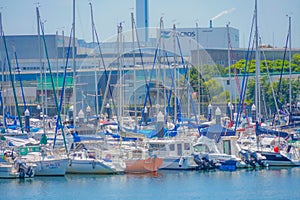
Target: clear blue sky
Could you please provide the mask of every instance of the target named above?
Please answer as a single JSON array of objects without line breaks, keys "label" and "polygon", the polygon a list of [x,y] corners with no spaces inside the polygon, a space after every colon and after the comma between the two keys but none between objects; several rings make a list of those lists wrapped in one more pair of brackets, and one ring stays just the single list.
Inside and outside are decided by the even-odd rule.
[{"label": "clear blue sky", "polygon": [[[149,0],[149,23],[150,27],[158,27],[160,16],[163,16],[165,27],[172,27],[173,22],[179,28],[194,27],[197,21],[200,27],[209,27],[209,20],[221,13],[226,13],[213,21],[213,27],[225,27],[229,21],[231,26],[240,30],[240,47],[246,47],[250,31],[252,17],[254,12],[254,0]],[[45,31],[49,34],[54,34],[57,30],[60,34],[63,28],[66,35],[69,35],[72,23],[72,0],[0,0],[0,6],[2,14],[4,31],[6,35],[36,34],[36,2],[40,3],[40,13],[42,18],[45,22]],[[89,2],[92,2],[93,6],[95,26],[102,41],[117,33],[117,23],[124,21],[124,30],[130,30],[131,25],[130,18],[130,13],[135,11],[135,0],[76,0],[76,37],[87,41],[91,41],[91,32],[90,11]],[[285,44],[286,37],[288,30],[288,19],[287,14],[292,17],[292,46],[300,49],[300,0],[258,0],[258,6],[259,32],[263,43],[283,47]]]}]

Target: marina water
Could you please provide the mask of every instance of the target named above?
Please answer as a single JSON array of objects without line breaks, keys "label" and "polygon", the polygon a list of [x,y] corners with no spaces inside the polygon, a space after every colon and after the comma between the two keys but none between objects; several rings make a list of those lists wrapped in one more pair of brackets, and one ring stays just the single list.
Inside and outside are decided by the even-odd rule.
[{"label": "marina water", "polygon": [[156,173],[144,174],[99,175],[68,175],[61,177],[35,177],[31,179],[0,179],[0,183],[1,199],[5,200],[14,199],[90,199],[116,199],[120,200],[131,199],[231,199],[300,199],[299,187],[300,185],[300,167],[284,168],[280,168],[276,168],[249,170],[223,171],[177,171],[161,170]]}]

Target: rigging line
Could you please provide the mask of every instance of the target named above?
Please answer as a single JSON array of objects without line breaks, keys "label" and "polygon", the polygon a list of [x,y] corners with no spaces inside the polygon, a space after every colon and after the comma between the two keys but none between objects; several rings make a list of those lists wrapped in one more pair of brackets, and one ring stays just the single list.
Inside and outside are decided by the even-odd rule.
[{"label": "rigging line", "polygon": [[[281,70],[280,77],[277,90],[277,97],[279,101],[280,88],[281,86],[282,79],[284,68],[285,61],[287,49],[289,38],[289,34],[291,33],[288,33],[287,36],[286,41],[284,54],[283,59],[282,66]],[[274,111],[273,120],[273,126],[275,123],[275,118],[276,110]]]},{"label": "rigging line", "polygon": [[240,97],[238,105],[236,120],[234,130],[235,133],[238,125],[240,114],[242,99],[244,94],[243,93],[245,89],[244,90],[245,86],[246,78],[248,75],[248,73],[246,73],[246,67],[248,62],[249,56],[249,52],[250,46],[252,39],[251,40],[252,36],[252,33],[254,25],[254,20],[255,16],[253,16],[252,19],[251,30],[249,36],[249,40],[247,52],[246,57],[246,62],[245,62],[243,78],[242,83],[242,89],[240,95]]},{"label": "rigging line", "polygon": [[270,74],[268,64],[266,61],[266,58],[265,53],[266,52],[262,51],[264,59],[267,72],[267,75],[270,82],[270,86],[271,88],[272,94],[274,101],[275,106],[277,111],[278,116],[280,115],[278,105],[276,98],[276,96],[273,85],[272,82],[273,84]]},{"label": "rigging line", "polygon": [[[45,36],[43,23],[41,22],[41,18],[39,18],[40,22],[40,27],[42,32],[42,36],[45,50],[46,57],[48,65],[48,69],[49,69],[50,76],[53,92],[55,103],[57,111],[58,119],[59,117],[60,126],[62,126],[62,123],[58,103],[54,81],[52,73],[52,71],[48,54],[48,50],[47,48]],[[65,137],[64,130],[62,127],[62,135],[64,140],[64,144],[66,152],[68,153]]]},{"label": "rigging line", "polygon": [[9,57],[8,50],[6,42],[6,38],[4,32],[2,32],[2,36],[4,44],[6,55],[9,71],[11,82],[13,89],[14,98],[16,106],[18,116],[21,129],[23,135],[24,132],[24,129],[21,116],[20,113],[16,92],[14,81],[14,79],[12,73],[11,65]]},{"label": "rigging line", "polygon": [[[147,85],[146,83],[147,88],[146,89],[146,94],[145,98],[144,105],[143,105],[145,109],[147,102],[147,98],[149,98],[150,103],[151,103],[150,96],[150,84],[152,80],[152,77],[154,72],[154,68],[156,63],[158,50],[159,49],[159,45],[160,39],[159,40],[157,43],[156,49],[155,51],[154,58],[151,71],[149,81]],[[145,110],[144,108],[142,111],[142,117],[144,117],[145,113],[144,115]],[[151,108],[151,104],[150,105]]]},{"label": "rigging line", "polygon": [[6,69],[6,57],[4,57],[4,59],[2,69],[2,77],[1,90],[5,89],[4,88],[4,84],[5,78],[8,79],[6,78],[8,77],[4,77],[4,73]]},{"label": "rigging line", "polygon": [[[73,32],[73,28],[72,26],[70,33],[68,49],[67,53],[66,62],[64,69],[64,74],[62,88],[60,100],[59,105],[59,113],[61,112],[62,108],[62,106],[65,90],[66,77],[68,65],[69,55],[70,55],[72,32]],[[59,128],[64,128],[63,126],[59,126],[59,121],[61,120],[61,116],[59,114],[56,121],[56,125],[54,139],[53,148],[55,147],[57,134]],[[75,120],[74,118],[73,120]]]},{"label": "rigging line", "polygon": [[[139,42],[139,37],[136,25],[137,24],[133,21],[134,26],[136,34],[137,44],[138,42],[138,48],[141,60],[143,70],[144,74],[144,76],[146,87],[149,87],[149,83],[150,84],[147,80],[147,77],[145,68],[144,64],[143,55],[141,48],[140,41]],[[150,94],[149,96],[149,102],[151,108],[152,106],[152,104]]]},{"label": "rigging line", "polygon": [[[115,114],[116,118],[117,116],[117,121],[120,122],[119,116],[118,116],[116,107],[115,102],[113,97],[113,93],[109,83],[108,81],[110,81],[110,76],[108,77],[107,71],[103,56],[100,43],[99,40],[98,33],[97,35],[96,27],[94,27],[95,34],[96,38],[97,44],[101,58],[103,63],[104,71],[105,76],[107,84],[107,87],[111,96],[114,110]],[[118,123],[118,130],[120,130],[120,123]],[[103,104],[102,107],[103,109]]]},{"label": "rigging line", "polygon": [[6,115],[5,113],[4,115],[4,102],[2,96],[2,90],[0,90],[0,101],[3,113],[3,119],[4,127],[7,128]]},{"label": "rigging line", "polygon": [[173,76],[174,78],[173,70],[171,70],[171,67],[170,62],[168,58],[168,54],[167,51],[165,51],[166,55],[166,59],[170,72],[171,79],[172,81],[169,91],[170,91],[169,94],[169,95],[166,93],[168,101],[168,108],[166,112],[167,115],[170,113],[168,112],[171,108],[171,104],[170,106],[172,94],[173,93],[172,91],[174,87],[175,83],[174,84],[174,80]]},{"label": "rigging line", "polygon": [[[249,79],[249,73],[250,65],[247,61],[246,69],[247,73],[245,83],[243,90],[242,104],[241,107],[242,105],[242,110],[240,112],[242,113],[244,110],[244,114],[245,114],[248,125],[249,127],[250,125],[250,121],[248,117],[246,109],[245,100],[247,88],[248,83]],[[252,48],[253,49],[251,49],[249,58],[251,58],[253,54],[252,54],[254,50],[254,41],[253,39]]]},{"label": "rigging line", "polygon": [[[4,90],[4,81],[6,81],[5,78],[7,79],[7,77],[4,77],[4,73],[6,68],[6,57],[4,57],[4,60],[2,68],[2,81],[1,88],[0,92]],[[7,128],[6,115],[5,113],[4,115],[5,111],[4,100],[2,98],[2,94],[1,96],[1,100],[2,104],[1,102],[3,116],[4,126],[6,128]]]},{"label": "rigging line", "polygon": [[[233,68],[234,74],[235,79],[238,91],[238,93],[241,93],[241,89],[240,82],[238,77],[236,68]],[[228,37],[229,47],[231,55],[231,60],[234,60],[234,52],[233,52],[230,38],[230,34],[228,30]],[[248,125],[250,125],[250,122],[248,116],[246,112],[246,108],[244,103],[244,99],[242,102],[243,108],[246,118]],[[248,78],[247,76],[246,82],[245,86],[246,84],[247,86]],[[230,81],[229,83],[231,84],[231,80],[228,81]],[[231,64],[230,62],[229,65]],[[231,73],[230,71],[229,73]]]},{"label": "rigging line", "polygon": [[20,69],[19,67],[17,55],[16,51],[15,50],[14,54],[16,62],[16,68],[18,75],[17,77],[19,78],[20,86],[22,95],[22,99],[24,104],[24,110],[25,112],[27,108],[26,104],[26,100],[25,97],[24,90],[22,82],[22,77],[20,73]]},{"label": "rigging line", "polygon": [[[237,87],[239,94],[241,91],[240,81],[239,81],[236,68],[233,68],[234,73]],[[234,58],[234,52],[233,52],[230,38],[230,34],[228,30],[228,37],[229,47],[231,55],[231,59],[233,62]],[[229,65],[231,64],[230,62]]]},{"label": "rigging line", "polygon": [[[110,75],[107,75],[106,66],[103,55],[102,50],[99,39],[95,24],[93,22],[93,30],[95,34],[96,38],[97,45],[99,52],[102,64],[105,70],[106,85],[105,90],[103,97],[104,98],[106,98],[109,87],[110,89],[109,82],[110,84],[112,69],[109,74]],[[105,103],[102,103],[101,110],[100,109],[100,114],[103,113],[103,108],[104,110]],[[111,95],[112,100],[113,98],[112,93],[113,92],[109,91]],[[95,93],[97,93],[96,98],[98,98],[98,91]]]},{"label": "rigging line", "polygon": [[[104,69],[105,78],[106,82],[105,92],[104,93],[103,98],[107,98],[107,93],[109,92],[111,99],[113,100],[113,98],[112,91],[110,85],[112,71],[111,69],[108,76],[107,71],[107,70],[103,55],[102,50],[99,39],[98,34],[96,30],[96,27],[94,26],[95,35],[96,35],[97,46],[99,50],[99,52]],[[101,108],[100,113],[103,113],[103,108],[104,110],[105,103],[102,103],[102,104]],[[115,105],[114,100],[113,102],[114,107]],[[110,67],[112,67],[112,65],[107,66]],[[115,115],[117,111],[115,110]]]},{"label": "rigging line", "polygon": [[[250,125],[250,123],[247,114],[245,104],[245,99],[247,88],[249,77],[249,73],[248,73],[250,66],[249,61],[251,57],[252,59],[252,53],[254,50],[254,40],[252,41],[251,38],[252,32],[252,28],[251,30],[249,40],[248,50],[247,51],[246,62],[244,66],[244,70],[243,81],[242,89],[240,95],[241,93],[239,104],[240,106],[237,112],[237,119],[239,120],[242,113],[244,111],[247,121],[248,125]],[[252,45],[251,52],[250,49],[250,43],[251,41],[253,42]]]},{"label": "rigging line", "polygon": [[[192,95],[190,89],[191,87],[189,81],[187,77],[188,68],[187,64],[185,67],[185,62],[183,56],[178,35],[176,35],[178,46],[181,58],[181,61],[183,66],[185,70],[185,81],[187,85],[188,89],[188,95],[190,96],[190,100],[192,104],[192,107],[194,115],[196,120],[196,124],[198,125],[197,113],[196,108],[194,102],[192,98]],[[200,131],[199,128],[198,131]],[[200,135],[200,132],[199,133]]]}]

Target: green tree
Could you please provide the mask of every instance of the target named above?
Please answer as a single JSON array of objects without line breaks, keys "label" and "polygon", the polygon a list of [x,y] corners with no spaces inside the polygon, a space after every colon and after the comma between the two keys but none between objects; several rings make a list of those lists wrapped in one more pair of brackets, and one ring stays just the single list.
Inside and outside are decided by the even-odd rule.
[{"label": "green tree", "polygon": [[292,64],[297,65],[295,66],[300,66],[300,54],[294,54],[292,57]]}]

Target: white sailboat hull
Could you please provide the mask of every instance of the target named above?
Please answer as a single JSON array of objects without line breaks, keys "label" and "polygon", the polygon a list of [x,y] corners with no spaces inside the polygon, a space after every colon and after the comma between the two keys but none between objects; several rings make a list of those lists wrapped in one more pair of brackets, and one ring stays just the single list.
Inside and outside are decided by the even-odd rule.
[{"label": "white sailboat hull", "polygon": [[189,170],[196,169],[197,165],[194,161],[194,157],[192,156],[188,156],[184,157],[170,157],[160,158],[164,161],[159,169],[179,170]]},{"label": "white sailboat hull", "polygon": [[63,176],[67,173],[66,172],[68,161],[67,157],[63,159],[53,159],[38,161],[33,164],[36,164],[35,173],[36,176]]},{"label": "white sailboat hull", "polygon": [[67,173],[86,174],[111,174],[120,173],[124,172],[125,168],[125,164],[123,167],[119,168],[115,167],[112,162],[107,162],[102,160],[92,159],[70,159],[67,168]]}]

